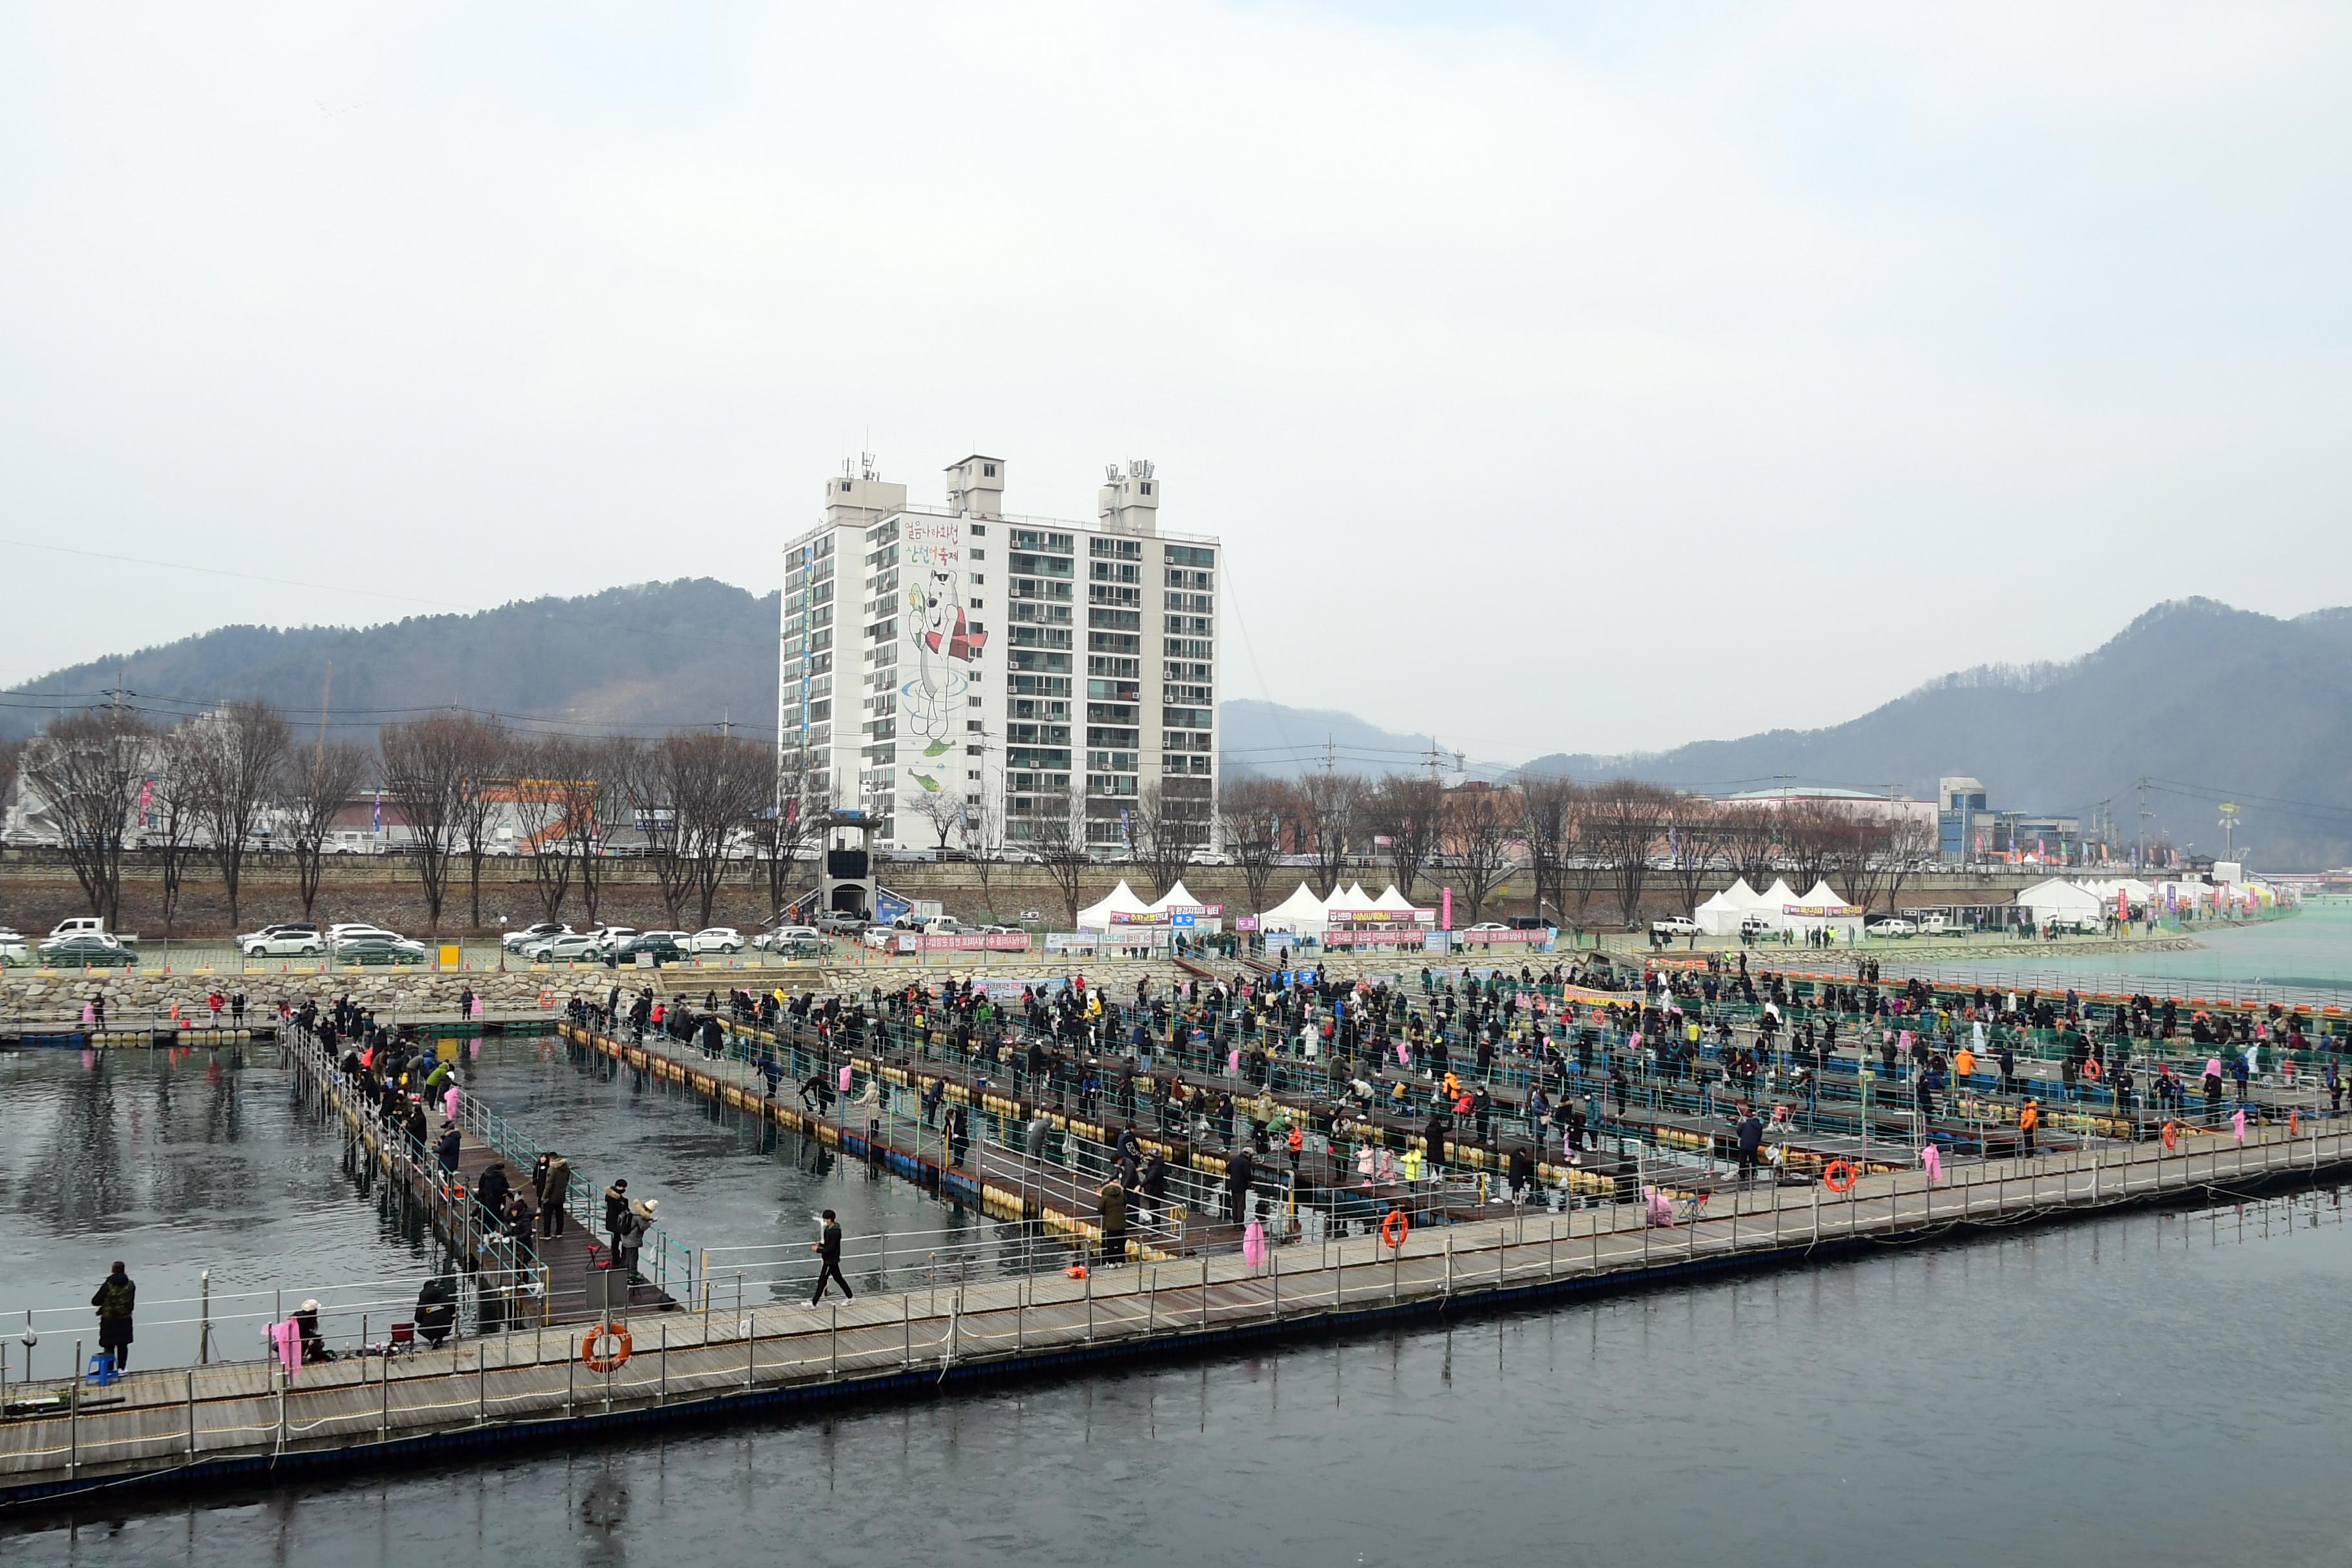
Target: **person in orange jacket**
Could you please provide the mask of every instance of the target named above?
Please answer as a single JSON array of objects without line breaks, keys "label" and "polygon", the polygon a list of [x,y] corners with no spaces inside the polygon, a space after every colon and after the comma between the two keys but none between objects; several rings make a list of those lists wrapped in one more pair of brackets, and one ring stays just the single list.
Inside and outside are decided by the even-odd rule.
[{"label": "person in orange jacket", "polygon": [[2039,1101],[2029,1097],[2021,1108],[2018,1123],[2021,1138],[2022,1153],[2029,1158],[2035,1154],[2035,1134],[2040,1120]]}]

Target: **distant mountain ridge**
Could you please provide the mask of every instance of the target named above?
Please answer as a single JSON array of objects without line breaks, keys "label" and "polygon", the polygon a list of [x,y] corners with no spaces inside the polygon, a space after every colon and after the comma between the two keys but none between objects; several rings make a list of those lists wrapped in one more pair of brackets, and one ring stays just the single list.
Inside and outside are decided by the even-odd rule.
[{"label": "distant mountain ridge", "polygon": [[1940,678],[1845,723],[1811,731],[1774,731],[1634,756],[1554,753],[1528,761],[1528,769],[1588,778],[1621,774],[1716,792],[1770,787],[1781,781],[1931,795],[1940,776],[1976,776],[1999,807],[2088,816],[2097,802],[2109,801],[2122,840],[2137,835],[2138,778],[2150,777],[2151,831],[2168,830],[2175,843],[2219,851],[2218,804],[2227,798],[2242,805],[2238,843],[2254,846],[2258,864],[2315,868],[2352,859],[2352,609],[2329,609],[2284,620],[2193,597],[2156,605],[2094,651],[2067,663],[1979,667]]},{"label": "distant mountain ridge", "polygon": [[[705,578],[618,587],[588,596],[520,601],[478,613],[423,616],[359,628],[230,626],[123,656],[69,667],[19,688],[0,713],[0,737],[31,733],[57,709],[95,706],[120,679],[131,703],[162,718],[229,699],[260,697],[278,705],[300,723],[315,724],[324,698],[335,734],[365,740],[380,724],[437,707],[454,706],[592,729],[649,732],[731,721],[753,732],[772,730],[777,700],[778,599]],[[327,665],[333,663],[332,695],[327,698]]]},{"label": "distant mountain ridge", "polygon": [[[1777,730],[1633,756],[1552,752],[1523,765],[1589,779],[1625,774],[1720,793],[1790,782],[1930,795],[1942,775],[1979,777],[1999,807],[2084,816],[2108,800],[2123,840],[2138,831],[2137,778],[2150,777],[2151,827],[2205,851],[2221,847],[2216,806],[2225,798],[2241,804],[2240,837],[2260,866],[2313,868],[2352,862],[2352,608],[2278,619],[2196,597],[2157,605],[2096,649],[2066,663],[1980,666],[1940,678],[1843,724],[1808,731]],[[57,710],[100,704],[120,675],[131,703],[167,717],[226,699],[261,696],[315,726],[329,660],[335,666],[330,720],[337,735],[366,739],[381,722],[453,704],[548,725],[645,733],[730,722],[750,735],[772,733],[776,700],[777,598],[704,578],[625,586],[579,598],[520,601],[478,614],[417,616],[362,628],[234,626],[58,671],[19,689],[0,710],[0,738],[32,733]],[[1324,763],[1371,774],[1423,767],[1430,738],[1386,731],[1345,712],[1233,698],[1220,708],[1223,766],[1293,776]],[[1469,772],[1495,778],[1512,765],[1471,760]]]}]

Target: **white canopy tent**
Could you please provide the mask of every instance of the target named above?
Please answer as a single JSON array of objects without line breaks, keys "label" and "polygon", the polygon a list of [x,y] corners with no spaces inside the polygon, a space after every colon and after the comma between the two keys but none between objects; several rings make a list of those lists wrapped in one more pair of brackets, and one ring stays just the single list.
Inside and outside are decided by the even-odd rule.
[{"label": "white canopy tent", "polygon": [[1832,940],[1851,942],[1860,935],[1863,928],[1863,911],[1844,899],[1823,879],[1818,879],[1811,889],[1797,901],[1797,912],[1781,911],[1780,919],[1785,927],[1805,936],[1826,930],[1832,933]]},{"label": "white canopy tent", "polygon": [[1111,893],[1097,903],[1079,911],[1075,924],[1081,931],[1108,931],[1110,927],[1112,914],[1139,915],[1153,912],[1153,907],[1140,899],[1122,878]]},{"label": "white canopy tent", "polygon": [[1200,906],[1202,901],[1188,890],[1181,879],[1148,908],[1154,912],[1164,913],[1174,908],[1192,908]]},{"label": "white canopy tent", "polygon": [[1736,935],[1744,918],[1757,909],[1761,900],[1745,879],[1741,877],[1729,888],[1711,896],[1694,910],[1693,917],[1704,934],[1717,936]]},{"label": "white canopy tent", "polygon": [[2013,900],[2016,906],[2028,913],[2030,919],[2038,926],[2053,920],[2097,920],[2112,906],[2104,903],[2097,893],[2077,882],[2053,877],[2020,891]]},{"label": "white canopy tent", "polygon": [[1379,898],[1373,901],[1373,909],[1392,912],[1424,912],[1400,893],[1395,884],[1391,882]]},{"label": "white canopy tent", "polygon": [[1281,931],[1319,935],[1328,921],[1326,903],[1311,892],[1303,879],[1291,896],[1259,916],[1259,930],[1264,931]]}]

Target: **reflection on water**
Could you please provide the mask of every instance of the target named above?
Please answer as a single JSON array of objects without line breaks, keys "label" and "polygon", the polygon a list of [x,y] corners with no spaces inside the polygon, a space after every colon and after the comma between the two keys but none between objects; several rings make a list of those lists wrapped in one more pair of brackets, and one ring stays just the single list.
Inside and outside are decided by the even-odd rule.
[{"label": "reflection on water", "polygon": [[1430,1564],[1470,1560],[1651,1563],[1968,1555],[2021,1563],[2339,1560],[2352,1510],[2337,1478],[2345,1383],[2336,1317],[2352,1267],[2342,1191],[2192,1215],[2140,1214],[1611,1301],[961,1397],[555,1453],[524,1450],[318,1489],[251,1494],[32,1526],[5,1547],[16,1563],[738,1563],[776,1556],[829,1563],[1247,1562]]},{"label": "reflection on water", "polygon": [[[13,1264],[0,1289],[0,1322],[20,1325],[28,1308],[42,1314],[33,1373],[61,1373],[79,1333],[96,1348],[89,1298],[114,1258],[123,1258],[141,1289],[134,1367],[196,1360],[201,1274],[212,1272],[214,1357],[258,1354],[258,1323],[308,1295],[321,1298],[338,1342],[405,1316],[421,1279],[442,1259],[415,1207],[347,1149],[341,1128],[268,1047],[219,1051],[0,1052],[6,1136],[0,1139],[0,1250]],[[1059,1256],[1027,1232],[969,1215],[870,1166],[842,1161],[821,1144],[548,1037],[493,1037],[459,1043],[470,1089],[534,1140],[563,1150],[586,1179],[630,1178],[632,1196],[659,1198],[664,1225],[690,1247],[711,1249],[721,1304],[735,1289],[751,1301],[809,1289],[772,1276],[779,1258],[803,1271],[818,1211],[835,1208],[850,1236],[912,1237],[904,1255],[918,1259],[988,1242],[982,1266],[1022,1268]],[[9,1377],[24,1375],[26,1353],[12,1334],[5,1342]],[[878,1282],[859,1273],[853,1247],[852,1278],[862,1289]]]}]

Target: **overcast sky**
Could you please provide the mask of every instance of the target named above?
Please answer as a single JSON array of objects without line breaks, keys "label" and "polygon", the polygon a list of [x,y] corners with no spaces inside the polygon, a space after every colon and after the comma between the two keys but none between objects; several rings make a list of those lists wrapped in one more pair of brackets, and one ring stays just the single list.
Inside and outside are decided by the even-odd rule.
[{"label": "overcast sky", "polygon": [[2339,6],[1616,7],[1614,16],[1496,5],[453,6],[13,5],[0,24],[0,682],[230,621],[348,622],[689,574],[772,588],[782,539],[814,520],[823,479],[860,447],[934,503],[943,466],[976,446],[1009,459],[1009,510],[1086,517],[1106,461],[1152,458],[1166,486],[1165,524],[1228,540],[1226,694],[1342,709],[1492,757],[1637,747],[1843,719],[1948,668],[2083,653],[2156,600],[2198,592],[2281,615],[2352,600],[2346,285],[2352,147],[2352,12]]}]

